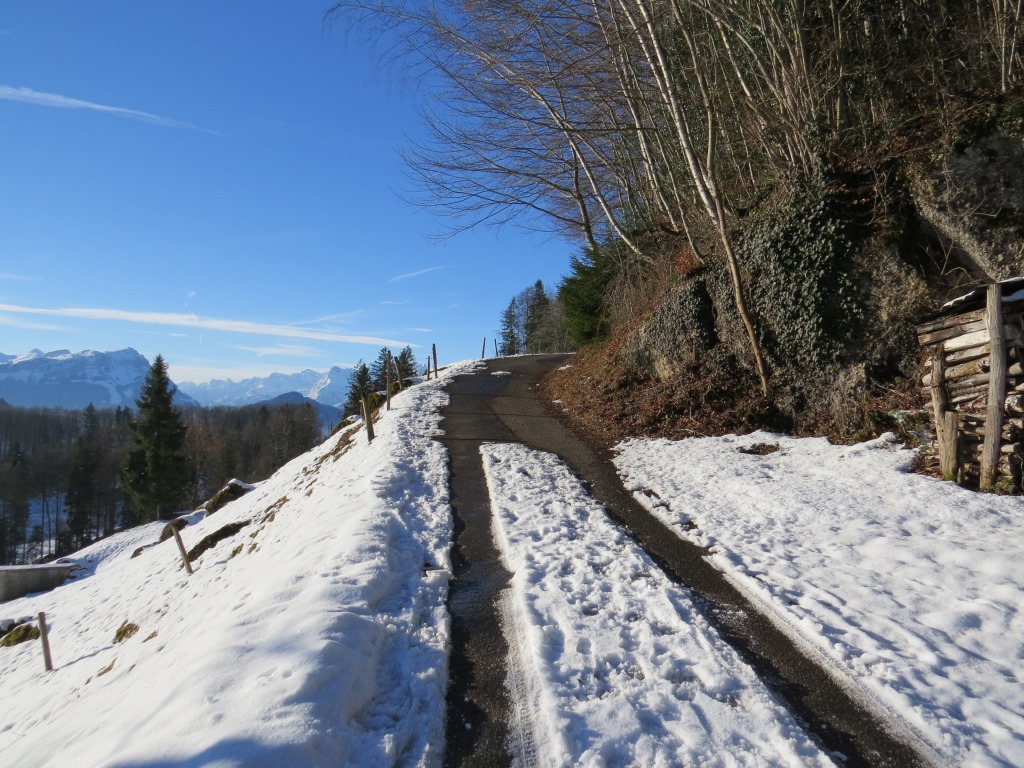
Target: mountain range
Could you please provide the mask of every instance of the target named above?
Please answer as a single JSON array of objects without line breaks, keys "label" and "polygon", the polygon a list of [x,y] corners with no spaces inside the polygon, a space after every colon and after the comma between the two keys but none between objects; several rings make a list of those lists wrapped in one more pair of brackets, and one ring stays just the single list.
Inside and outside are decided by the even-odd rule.
[{"label": "mountain range", "polygon": [[[15,356],[0,353],[0,398],[12,405],[22,407],[48,407],[72,409],[82,409],[91,403],[97,408],[133,407],[150,368],[150,362],[134,349],[129,348],[110,352],[86,351],[75,353],[63,349],[45,353],[37,349],[23,355]],[[175,396],[176,404],[187,406],[198,404],[180,390]]]},{"label": "mountain range", "polygon": [[272,373],[265,377],[253,377],[236,382],[230,379],[224,380],[217,379],[204,383],[181,382],[178,387],[202,406],[239,406],[268,401],[288,393],[296,393],[322,404],[341,407],[346,402],[352,369],[335,366],[326,372],[307,370],[292,374]]},{"label": "mountain range", "polygon": [[[128,348],[116,351],[102,352],[88,350],[76,353],[60,350],[45,353],[37,349],[22,355],[0,354],[0,399],[13,406],[82,409],[91,403],[98,408],[134,407],[151,363],[136,350]],[[342,406],[347,398],[350,370],[334,366],[327,373],[308,370],[295,374],[273,373],[266,377],[255,377],[236,382],[229,380],[216,380],[206,383],[183,382],[177,385],[175,403],[184,406],[239,406],[274,400],[290,394],[289,402],[296,400],[292,393],[327,406]],[[334,415],[321,414],[322,421]]]}]

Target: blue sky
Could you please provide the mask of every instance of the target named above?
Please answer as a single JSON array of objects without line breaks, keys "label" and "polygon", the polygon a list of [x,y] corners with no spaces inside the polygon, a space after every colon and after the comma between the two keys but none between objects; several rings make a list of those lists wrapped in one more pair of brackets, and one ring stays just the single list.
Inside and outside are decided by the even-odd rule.
[{"label": "blue sky", "polygon": [[421,95],[395,71],[384,70],[360,38],[322,24],[330,0],[174,0],[106,0],[101,3],[34,0],[0,4],[0,352],[19,355],[32,349],[109,350],[133,347],[150,359],[162,352],[177,381],[241,377],[371,361],[383,345],[412,345],[420,360],[435,342],[442,362],[479,356],[483,337],[493,338],[509,298],[538,279],[554,289],[576,246],[537,233],[481,228],[437,243],[447,222],[402,200],[413,192],[397,151],[420,131],[416,109]]}]

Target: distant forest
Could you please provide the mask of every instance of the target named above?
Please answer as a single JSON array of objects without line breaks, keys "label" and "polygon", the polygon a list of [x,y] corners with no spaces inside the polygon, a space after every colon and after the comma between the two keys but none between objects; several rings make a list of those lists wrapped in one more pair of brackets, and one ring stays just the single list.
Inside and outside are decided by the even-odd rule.
[{"label": "distant forest", "polygon": [[[139,522],[120,480],[120,470],[133,443],[129,423],[134,414],[127,408],[100,410],[90,407],[83,411],[42,408],[17,408],[0,401],[0,564],[25,563],[68,553],[103,536]],[[186,441],[191,480],[191,508],[196,506],[235,477],[252,483],[270,477],[281,465],[316,446],[322,440],[315,409],[309,403],[187,409],[181,412],[188,428]]]}]

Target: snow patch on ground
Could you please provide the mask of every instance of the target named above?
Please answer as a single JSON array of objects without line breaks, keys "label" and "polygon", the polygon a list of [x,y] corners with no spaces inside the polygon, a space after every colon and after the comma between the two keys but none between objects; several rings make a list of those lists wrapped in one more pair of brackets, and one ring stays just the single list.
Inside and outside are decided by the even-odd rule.
[{"label": "snow patch on ground", "polygon": [[505,622],[524,683],[516,697],[531,709],[538,764],[556,766],[823,766],[832,764],[772,698],[754,674],[694,608],[689,591],[673,584],[638,546],[619,530],[557,457],[512,444],[482,446],[485,471],[493,507],[495,538],[512,575],[509,618]]},{"label": "snow patch on ground", "polygon": [[[449,636],[447,581],[432,574],[448,570],[451,526],[445,449],[436,441],[448,378],[475,369],[475,362],[448,367],[440,379],[395,395],[391,412],[381,413],[372,445],[356,427],[339,433],[311,452],[294,460],[252,492],[186,527],[181,534],[187,549],[227,525],[245,523],[241,529],[201,555],[187,576],[172,538],[130,558],[137,547],[156,542],[163,524],[155,523],[105,540],[72,557],[86,568],[85,575],[50,592],[7,602],[1,611],[14,617],[47,612],[55,671],[45,675],[38,642],[0,650],[0,753],[9,765],[215,765],[219,766],[436,765],[441,757]],[[119,644],[113,638],[123,622],[138,624],[138,633]]]},{"label": "snow patch on ground", "polygon": [[[1024,766],[1024,569],[1024,499],[981,494],[908,472],[914,453],[894,444],[890,436],[854,446],[833,446],[823,439],[798,439],[762,432],[741,437],[631,440],[618,446],[616,463],[625,483],[638,500],[681,535],[709,548],[714,564],[807,640],[817,646],[841,672],[901,716],[947,759],[958,766]],[[776,443],[777,451],[758,456],[741,450]]]}]

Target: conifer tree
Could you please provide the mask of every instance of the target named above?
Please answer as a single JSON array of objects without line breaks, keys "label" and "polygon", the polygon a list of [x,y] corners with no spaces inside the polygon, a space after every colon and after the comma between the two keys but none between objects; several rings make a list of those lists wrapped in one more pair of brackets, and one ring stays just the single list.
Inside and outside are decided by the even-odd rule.
[{"label": "conifer tree", "polygon": [[548,350],[542,348],[542,337],[548,310],[549,300],[541,280],[537,280],[534,286],[526,291],[526,309],[524,321],[525,351],[529,353],[535,353]]},{"label": "conifer tree", "polygon": [[417,371],[417,362],[412,351],[411,346],[406,346],[395,358],[398,370],[398,374],[404,387],[411,385],[413,379],[416,375]]},{"label": "conifer tree", "polygon": [[503,313],[500,334],[499,355],[504,356],[509,356],[519,354],[520,350],[518,327],[518,321],[516,309],[516,302],[514,298]]},{"label": "conifer tree", "polygon": [[187,428],[180,412],[173,404],[173,390],[167,374],[167,365],[159,354],[150,368],[137,404],[138,415],[130,424],[135,446],[129,453],[122,471],[122,482],[131,499],[134,510],[141,520],[146,521],[165,518],[180,510],[189,498],[189,471],[185,445]]},{"label": "conifer tree", "polygon": [[386,347],[382,347],[376,359],[372,364],[370,368],[371,382],[372,391],[382,391],[386,390],[387,386],[388,373],[387,368],[391,359],[390,350]]},{"label": "conifer tree", "polygon": [[91,541],[97,533],[97,522],[100,516],[98,497],[98,479],[100,460],[98,440],[99,426],[96,408],[90,402],[83,415],[82,433],[76,441],[68,483],[66,500],[67,508],[67,526],[61,541],[61,550],[75,549]]},{"label": "conifer tree", "polygon": [[374,391],[370,369],[363,361],[359,360],[350,379],[348,397],[345,404],[344,411],[346,415],[357,415],[361,413],[361,399]]}]

